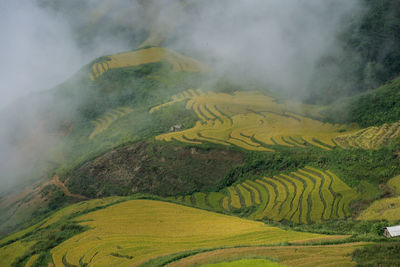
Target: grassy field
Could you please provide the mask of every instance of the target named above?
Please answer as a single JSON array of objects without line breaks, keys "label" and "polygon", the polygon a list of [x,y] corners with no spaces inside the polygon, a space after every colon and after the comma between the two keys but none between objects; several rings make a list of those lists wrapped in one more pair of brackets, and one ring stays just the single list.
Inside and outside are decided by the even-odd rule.
[{"label": "grassy field", "polygon": [[393,189],[394,193],[398,194],[399,196],[400,194],[400,176],[397,176],[393,178],[388,181],[387,184],[388,185]]},{"label": "grassy field", "polygon": [[[235,265],[229,265],[228,262],[243,261],[260,258],[266,258],[277,260],[279,265],[271,265],[274,266],[307,266],[311,267],[316,266],[355,266],[356,262],[352,262],[351,254],[354,250],[363,246],[363,243],[351,243],[347,244],[318,246],[299,246],[265,247],[251,247],[224,249],[201,253],[178,260],[166,266],[171,267],[208,266],[237,266]],[[262,265],[266,266],[270,265]]]},{"label": "grassy field", "polygon": [[243,266],[262,267],[283,267],[285,266],[269,260],[263,259],[244,259],[242,260],[233,261],[229,262],[225,262],[210,264],[201,265],[201,266],[206,267],[239,267]]},{"label": "grassy field", "polygon": [[22,231],[16,233],[0,240],[0,266],[46,266],[51,259],[50,249],[56,246],[84,229],[79,226],[77,228],[76,223],[67,220],[80,214],[84,214],[90,211],[99,209],[127,200],[126,198],[118,197],[109,197],[111,198],[98,199],[90,201],[82,202],[75,204],[54,213],[44,220]]},{"label": "grassy field", "polygon": [[92,212],[75,219],[81,221],[80,225],[88,225],[91,229],[81,234],[75,236],[51,250],[51,253],[56,266],[89,264],[89,262],[94,265],[109,265],[118,266],[136,264],[155,257],[187,250],[228,246],[241,246],[275,244],[285,242],[304,241],[329,237],[321,235],[288,231],[273,227],[266,226],[262,223],[219,214],[163,202],[147,200],[133,200],[111,206],[101,210]]},{"label": "grassy field", "polygon": [[358,216],[357,220],[387,220],[391,222],[400,220],[400,176],[397,176],[390,179],[387,184],[396,196],[388,198],[384,198],[376,200],[367,208]]},{"label": "grassy field", "polygon": [[159,47],[152,47],[150,48],[142,49],[130,52],[122,53],[109,56],[100,61],[93,64],[89,77],[93,81],[111,69],[113,69],[136,66],[164,61],[165,60],[170,63],[174,72],[184,71],[191,72],[204,72],[210,70],[205,65],[193,59],[189,58],[167,49]]},{"label": "grassy field", "polygon": [[[239,184],[228,187],[220,192],[204,193],[196,193],[192,196],[185,196],[185,203],[202,208],[219,211],[223,210],[227,212],[242,212],[250,218],[257,219],[267,219],[277,221],[283,220],[298,223],[305,223],[318,222],[326,220],[344,218],[350,216],[350,204],[355,200],[361,197],[358,191],[350,187],[346,184],[338,177],[330,171],[324,171],[311,167],[307,167],[286,175],[282,174],[270,178],[266,177],[254,180],[247,180]],[[182,197],[170,197],[175,201],[182,201]],[[201,201],[196,201],[200,195],[201,194]],[[229,201],[224,205],[224,198]]]},{"label": "grassy field", "polygon": [[25,266],[26,267],[33,267],[36,261],[38,260],[39,256],[40,255],[36,254],[32,256],[27,262]]},{"label": "grassy field", "polygon": [[92,139],[97,135],[108,129],[111,124],[115,121],[124,116],[134,111],[130,108],[126,107],[118,107],[120,108],[113,109],[109,111],[102,115],[103,116],[92,121],[92,123],[95,127],[95,128],[91,134],[90,133],[89,139]]},{"label": "grassy field", "polygon": [[392,198],[388,198],[380,199],[375,201],[365,210],[359,215],[358,220],[381,220],[396,221],[400,220],[400,197],[394,197]]},{"label": "grassy field", "polygon": [[279,103],[274,99],[257,92],[236,92],[232,94],[197,91],[192,90],[186,92],[182,95],[173,96],[170,102],[154,107],[149,111],[152,113],[177,101],[187,101],[186,108],[195,112],[199,120],[193,128],[177,132],[167,133],[156,137],[157,140],[171,141],[175,140],[188,143],[200,143],[207,142],[229,146],[234,145],[249,150],[274,152],[273,146],[278,145],[290,147],[301,147],[312,146],[327,150],[334,148],[337,144],[332,140],[337,136],[347,132],[351,133],[358,129],[353,126],[337,125],[322,122],[311,118],[318,117],[318,107],[314,107],[314,112],[310,106],[288,103],[290,102]]},{"label": "grassy field", "polygon": [[35,242],[16,241],[11,244],[7,246],[0,247],[0,265],[5,267],[10,266],[11,266],[15,259],[21,256],[27,251],[28,251],[31,246],[34,245]]}]

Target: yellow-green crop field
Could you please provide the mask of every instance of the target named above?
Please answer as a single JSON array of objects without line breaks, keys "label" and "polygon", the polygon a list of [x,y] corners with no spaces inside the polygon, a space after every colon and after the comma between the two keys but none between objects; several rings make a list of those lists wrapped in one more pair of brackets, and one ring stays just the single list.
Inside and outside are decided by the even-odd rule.
[{"label": "yellow-green crop field", "polygon": [[239,184],[231,186],[219,192],[203,193],[196,193],[191,196],[170,197],[173,201],[181,202],[205,209],[228,212],[251,207],[255,207],[254,211],[248,215],[250,218],[259,220],[266,219],[277,221],[284,220],[299,223],[305,223],[317,222],[332,219],[344,218],[351,215],[349,209],[351,202],[357,199],[361,196],[357,190],[350,187],[334,174],[328,170],[324,171],[310,167],[306,167],[287,175],[283,174],[272,177],[266,177],[255,180],[247,180]]},{"label": "yellow-green crop field", "polygon": [[389,185],[393,190],[396,194],[400,195],[400,176],[396,176],[396,177],[390,179],[387,183],[387,185]]},{"label": "yellow-green crop field", "polygon": [[66,263],[78,266],[90,263],[91,266],[133,266],[153,258],[182,251],[209,248],[275,244],[285,242],[308,241],[333,238],[330,236],[290,231],[268,226],[263,223],[196,209],[171,203],[148,200],[130,200],[75,218],[80,224],[89,226],[91,229],[73,237],[51,250],[52,257],[56,266],[65,266]]},{"label": "yellow-green crop field", "polygon": [[92,125],[93,124],[95,128],[92,132],[89,137],[89,139],[92,139],[97,135],[103,132],[108,129],[111,124],[115,121],[127,115],[128,114],[133,112],[134,111],[130,108],[126,107],[118,107],[120,108],[113,109],[107,112],[100,117],[92,121]]},{"label": "yellow-green crop field", "polygon": [[[352,262],[351,253],[356,249],[364,245],[364,243],[348,243],[348,244],[316,246],[288,246],[266,247],[250,247],[223,249],[206,252],[187,257],[167,265],[167,267],[176,267],[205,266],[236,266],[234,265],[229,265],[229,261],[233,261],[233,263],[238,260],[243,259],[261,258],[265,257],[278,261],[279,266],[312,267],[316,266],[335,267],[355,266],[356,262]],[[228,265],[212,265],[221,262]],[[253,266],[251,265],[241,265],[244,266]]]},{"label": "yellow-green crop field", "polygon": [[193,59],[189,58],[167,49],[159,47],[153,47],[149,48],[112,55],[105,58],[105,60],[93,64],[92,69],[89,75],[90,79],[94,81],[99,77],[109,70],[112,69],[136,66],[152,63],[161,62],[165,60],[171,64],[174,72],[184,71],[189,72],[205,72],[210,70],[205,65]]},{"label": "yellow-green crop field", "polygon": [[318,121],[307,116],[317,117],[309,105],[294,105],[288,102],[279,103],[274,99],[257,92],[238,92],[231,94],[209,92],[205,93],[200,90],[190,90],[179,95],[173,96],[170,102],[151,108],[151,113],[179,101],[187,101],[186,108],[194,111],[199,119],[193,128],[177,132],[168,133],[157,136],[157,140],[170,141],[174,140],[187,143],[199,144],[207,142],[229,146],[234,145],[249,150],[274,152],[272,145],[280,145],[290,147],[299,147],[312,146],[327,150],[334,148],[337,144],[332,140],[342,133],[352,133],[359,129],[354,126],[335,125]]},{"label": "yellow-green crop field", "polygon": [[56,212],[47,219],[41,224],[37,227],[44,228],[65,218],[75,213],[81,212],[86,210],[90,210],[96,208],[100,208],[117,202],[122,201],[126,198],[123,197],[113,196],[114,197],[110,197],[80,202],[76,204],[70,206],[66,208]]},{"label": "yellow-green crop field", "polygon": [[386,198],[374,201],[370,206],[359,215],[358,220],[382,220],[395,221],[400,220],[400,197],[395,197],[393,198]]},{"label": "yellow-green crop field", "polygon": [[34,265],[36,261],[39,257],[39,254],[36,254],[32,256],[27,262],[25,266],[26,267],[30,267],[34,266]]},{"label": "yellow-green crop field", "polygon": [[241,260],[234,261],[228,262],[224,262],[211,264],[201,265],[203,267],[240,267],[244,266],[261,267],[286,267],[283,265],[279,264],[279,263],[264,259],[243,259]]},{"label": "yellow-green crop field", "polygon": [[384,124],[379,127],[374,126],[360,130],[354,133],[340,135],[333,140],[340,146],[344,148],[350,148],[373,149],[377,149],[383,145],[387,144],[390,140],[399,136],[400,134],[400,122],[396,122],[392,124]]},{"label": "yellow-green crop field", "polygon": [[15,259],[22,256],[35,242],[16,241],[6,246],[0,247],[0,262],[2,267],[5,266],[3,267],[11,266]]}]

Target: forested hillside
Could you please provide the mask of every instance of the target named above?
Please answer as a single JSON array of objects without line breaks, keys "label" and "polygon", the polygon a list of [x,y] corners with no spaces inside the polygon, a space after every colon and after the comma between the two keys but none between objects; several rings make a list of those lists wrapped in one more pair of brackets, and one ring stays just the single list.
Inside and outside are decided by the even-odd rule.
[{"label": "forested hillside", "polygon": [[[100,55],[87,62],[70,77],[53,88],[25,95],[0,111],[0,184],[0,266],[292,266],[398,266],[399,237],[387,238],[382,234],[387,226],[400,225],[400,2],[392,0],[361,0],[357,3],[334,1],[307,3],[262,1],[214,2],[210,0],[144,1],[58,1],[37,0],[39,7],[70,22],[73,39],[87,53],[115,38],[130,49]],[[318,27],[310,34],[310,22],[320,21],[335,42],[326,44],[318,39],[327,35]],[[330,24],[320,20],[323,15],[335,17],[336,23]],[[236,38],[234,43],[222,29]],[[325,51],[312,56],[313,50]],[[302,28],[307,40],[301,39]],[[264,28],[269,39],[262,36]],[[211,35],[204,34],[214,28]]]}]

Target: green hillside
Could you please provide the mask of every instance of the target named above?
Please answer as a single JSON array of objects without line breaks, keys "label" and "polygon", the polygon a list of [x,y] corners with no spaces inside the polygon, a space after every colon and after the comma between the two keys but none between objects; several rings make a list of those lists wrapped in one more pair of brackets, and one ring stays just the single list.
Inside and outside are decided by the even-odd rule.
[{"label": "green hillside", "polygon": [[[233,237],[211,242],[191,240],[203,245],[177,245],[176,249],[154,252],[143,249],[143,255],[129,252],[133,247],[125,241],[113,238],[110,244],[96,244],[92,241],[101,234],[88,229],[101,229],[91,224],[81,224],[76,221],[94,220],[78,216],[102,207],[85,208],[83,200],[146,193],[148,198],[167,197],[159,200],[177,203],[174,207],[185,209],[189,206],[201,209],[190,209],[199,216],[205,212],[219,217],[214,212],[246,218],[252,223],[256,221],[273,223],[286,229],[294,225],[302,231],[343,234],[354,237],[345,242],[380,240],[380,230],[364,235],[362,226],[354,232],[349,226],[357,215],[363,212],[359,219],[367,218],[366,227],[385,226],[389,222],[375,222],[383,218],[365,210],[372,201],[388,196],[384,184],[400,173],[398,153],[400,149],[398,121],[385,117],[381,124],[364,124],[355,117],[356,123],[328,124],[325,114],[331,110],[329,106],[302,104],[251,88],[236,86],[233,91],[228,82],[222,87],[204,87],[201,81],[207,77],[215,79],[214,74],[202,63],[161,48],[145,48],[124,54],[102,58],[89,64],[67,82],[48,92],[53,100],[72,104],[76,110],[73,117],[63,116],[67,104],[54,106],[50,122],[54,131],[63,133],[57,144],[44,154],[53,162],[46,179],[18,196],[11,194],[3,197],[1,228],[4,233],[30,226],[34,221],[39,224],[3,240],[1,247],[5,264],[45,264],[53,261],[57,266],[82,265],[89,262],[125,265],[129,262],[171,262],[178,258],[223,247],[229,247],[281,243],[290,240],[261,241],[259,231],[256,243],[246,241],[244,233],[240,233],[242,242],[235,243]],[[85,237],[92,247],[88,255],[79,254],[82,248],[71,245],[84,233],[93,233],[93,237]],[[351,246],[335,250],[340,263],[352,264],[348,255],[356,248]],[[76,202],[73,213],[64,216],[54,211]],[[327,224],[320,230],[320,223],[342,221],[346,222],[342,229],[334,229],[334,224]],[[397,86],[395,81],[375,93],[382,94]],[[142,214],[149,211],[144,204],[134,207]],[[115,65],[105,68],[98,65],[115,60]],[[126,201],[130,198],[111,198],[110,203]],[[111,211],[120,222],[124,212]],[[356,99],[358,107],[368,107],[366,103]],[[58,231],[55,244],[47,242]],[[270,252],[265,252],[261,259],[271,259]],[[146,222],[155,222],[162,219],[147,217]],[[386,219],[394,221],[400,218],[389,214]],[[100,201],[108,211],[108,199]],[[279,237],[279,227],[271,235]],[[121,248],[116,251],[107,249],[107,246]],[[236,260],[247,260],[243,257]]]},{"label": "green hillside", "polygon": [[[213,69],[212,63],[188,48],[177,48],[166,35],[175,36],[177,29],[163,25],[162,20],[154,19],[159,10],[153,10],[151,2],[137,1],[146,18],[139,27],[125,22],[130,10],[109,19],[123,1],[102,1],[92,6],[84,3],[40,0],[40,5],[73,19],[72,11],[78,6],[81,14],[90,14],[87,19],[75,22],[74,37],[89,50],[93,48],[96,32],[128,38],[134,49],[97,58],[85,65],[71,77],[54,88],[20,98],[0,113],[0,138],[7,141],[7,154],[0,166],[11,185],[0,189],[0,266],[323,266],[398,266],[399,237],[388,239],[383,236],[384,227],[400,224],[400,70],[397,63],[399,43],[399,18],[395,1],[365,0],[364,19],[347,18],[337,41],[344,54],[330,55],[316,64],[320,67],[310,83],[309,96],[289,97],[271,84],[254,80],[247,72],[234,77]],[[194,11],[206,2],[184,0],[167,10],[177,18],[188,10]],[[324,80],[325,74],[333,69],[337,71],[338,81]],[[17,168],[11,164],[17,158]]]},{"label": "green hillside", "polygon": [[168,255],[173,259],[175,254],[184,251],[188,256],[223,247],[256,247],[262,245],[267,245],[294,242],[298,244],[342,239],[344,236],[331,236],[283,230],[276,227],[267,226],[262,223],[190,208],[166,202],[115,197],[78,203],[55,213],[45,220],[24,231],[13,235],[0,241],[0,254],[3,264],[7,266],[12,263],[22,267],[30,262],[41,265],[51,258],[57,266],[79,265],[91,263],[96,265],[135,264],[141,263],[144,267],[149,260],[163,262],[156,257]]}]

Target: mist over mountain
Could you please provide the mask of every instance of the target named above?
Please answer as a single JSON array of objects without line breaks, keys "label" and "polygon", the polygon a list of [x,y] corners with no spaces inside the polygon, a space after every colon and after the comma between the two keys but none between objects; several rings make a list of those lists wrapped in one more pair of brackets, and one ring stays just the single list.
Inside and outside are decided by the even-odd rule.
[{"label": "mist over mountain", "polygon": [[0,266],[191,266],[195,264],[273,264],[289,266],[300,261],[308,266],[327,264],[331,266],[374,265],[397,266],[399,243],[386,227],[400,223],[400,4],[393,0],[235,0],[25,0],[17,1],[5,0],[0,3],[0,48],[3,53],[0,80]]}]

